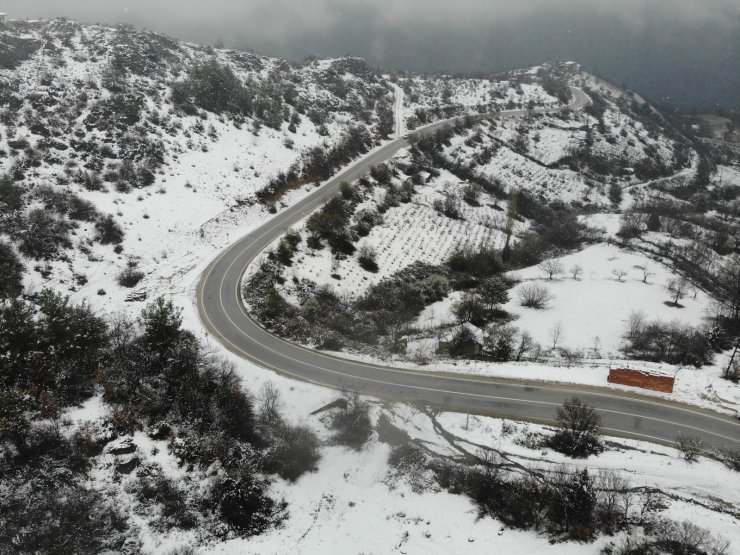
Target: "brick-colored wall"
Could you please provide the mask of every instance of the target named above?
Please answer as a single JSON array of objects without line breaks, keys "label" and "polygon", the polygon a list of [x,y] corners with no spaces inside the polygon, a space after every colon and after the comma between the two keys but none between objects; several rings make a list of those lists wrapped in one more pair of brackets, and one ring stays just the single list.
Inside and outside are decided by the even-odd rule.
[{"label": "brick-colored wall", "polygon": [[672,393],[675,379],[671,376],[664,376],[652,375],[638,370],[618,368],[614,368],[609,371],[608,382],[664,392]]}]

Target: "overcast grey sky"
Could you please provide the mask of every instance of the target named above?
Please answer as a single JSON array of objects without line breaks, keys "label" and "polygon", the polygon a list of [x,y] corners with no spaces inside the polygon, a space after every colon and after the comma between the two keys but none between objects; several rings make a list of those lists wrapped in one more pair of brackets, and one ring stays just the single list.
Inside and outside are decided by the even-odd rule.
[{"label": "overcast grey sky", "polygon": [[347,54],[363,55],[376,65],[412,70],[481,71],[502,69],[554,59],[573,59],[621,84],[626,83],[656,99],[682,104],[682,95],[690,102],[727,103],[739,99],[737,61],[740,52],[740,0],[120,0],[0,0],[0,10],[19,18],[67,16],[87,22],[132,23],[188,40],[212,44],[221,39],[227,46],[251,48],[261,52],[299,60],[312,53],[324,56]]},{"label": "overcast grey sky", "polygon": [[0,0],[1,8],[17,17],[43,17],[66,16],[93,22],[128,22],[142,25],[174,35],[214,41],[219,38],[230,41],[251,38],[256,45],[290,40],[296,35],[329,32],[344,24],[354,24],[357,17],[370,17],[374,21],[402,32],[419,25],[454,26],[462,29],[507,23],[535,14],[556,10],[565,13],[576,11],[609,15],[635,26],[643,26],[647,14],[662,11],[674,18],[694,21],[706,19],[725,20],[740,16],[740,1],[734,0],[199,0]]}]

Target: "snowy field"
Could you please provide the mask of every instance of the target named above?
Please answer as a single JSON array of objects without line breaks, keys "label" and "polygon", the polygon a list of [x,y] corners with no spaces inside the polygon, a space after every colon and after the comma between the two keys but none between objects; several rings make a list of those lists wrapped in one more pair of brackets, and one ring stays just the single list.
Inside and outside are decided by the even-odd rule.
[{"label": "snowy field", "polygon": [[[682,308],[666,305],[673,299],[666,287],[669,281],[677,277],[666,267],[639,253],[633,253],[609,244],[597,244],[574,254],[557,259],[565,270],[550,281],[540,267],[532,267],[515,272],[511,275],[522,282],[510,290],[511,301],[502,307],[517,316],[516,325],[530,332],[536,340],[544,346],[552,346],[551,331],[556,324],[562,324],[562,332],[557,346],[580,350],[599,356],[617,357],[630,314],[641,311],[649,320],[674,321],[694,325],[701,324],[711,299],[701,291],[692,291],[680,301]],[[534,281],[548,289],[552,297],[543,311],[521,306],[519,295],[521,288]],[[569,273],[574,266],[581,266],[582,275],[576,280]],[[644,266],[648,274],[647,281],[643,283],[644,272],[634,266]],[[620,280],[613,274],[614,270],[627,273]]]}]

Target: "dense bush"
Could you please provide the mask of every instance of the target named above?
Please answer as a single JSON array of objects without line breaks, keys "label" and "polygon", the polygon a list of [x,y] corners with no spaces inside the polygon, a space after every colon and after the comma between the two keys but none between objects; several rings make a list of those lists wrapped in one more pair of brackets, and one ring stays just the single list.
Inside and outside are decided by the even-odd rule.
[{"label": "dense bush", "polygon": [[4,475],[3,487],[0,491],[0,551],[7,553],[86,553],[123,552],[124,543],[131,551],[137,550],[137,542],[127,533],[128,527],[125,519],[103,494],[85,487],[82,479],[66,474],[64,469],[57,465],[48,464],[42,468],[34,468],[12,476]]},{"label": "dense bush", "polygon": [[630,358],[675,364],[690,365],[700,367],[711,362],[714,354],[711,340],[708,333],[694,327],[675,321],[671,322],[647,321],[642,313],[632,313],[628,323],[628,329],[625,336],[627,343],[625,352]]},{"label": "dense bush", "polygon": [[276,502],[266,494],[270,483],[258,475],[255,468],[243,467],[239,472],[218,482],[211,492],[211,502],[216,507],[221,518],[239,532],[246,535],[255,535],[263,532],[268,528],[280,522],[284,518],[286,503],[282,502]]},{"label": "dense bush", "polygon": [[45,391],[64,403],[73,402],[82,398],[92,390],[91,380],[102,359],[107,340],[105,323],[93,313],[87,305],[73,305],[68,299],[44,289],[33,304],[18,300],[11,300],[0,303],[0,349],[5,355],[0,360],[0,385],[7,387],[18,387],[39,396]]},{"label": "dense bush", "polygon": [[0,473],[3,477],[3,486],[0,490],[0,553],[89,553],[105,551],[120,551],[125,543],[134,551],[138,542],[127,538],[127,522],[102,494],[87,488],[85,473],[89,466],[87,454],[75,436],[67,438],[56,425],[34,423],[30,420],[33,414],[56,419],[59,415],[51,406],[50,397],[37,410],[27,396],[3,383],[0,387]]},{"label": "dense bush", "polygon": [[663,519],[658,519],[650,525],[650,534],[646,536],[641,535],[624,537],[618,545],[605,547],[602,551],[602,555],[635,555],[639,554],[656,555],[667,553],[682,555],[728,555],[730,551],[730,544],[723,538],[714,536],[707,530],[689,521],[676,522]]},{"label": "dense bush", "polygon": [[546,480],[526,474],[522,477],[508,477],[490,462],[471,468],[459,465],[434,461],[431,467],[440,486],[456,493],[466,494],[477,504],[482,515],[488,515],[511,527],[546,531],[555,537],[567,537],[583,541],[592,539],[596,526],[597,500],[593,480],[586,470],[561,469],[553,479]]},{"label": "dense bush", "polygon": [[[280,425],[280,432],[270,437],[267,457],[249,396],[242,389],[232,367],[206,354],[194,335],[182,329],[180,312],[161,298],[146,307],[137,323],[117,319],[110,328],[84,305],[71,305],[68,300],[45,290],[32,301],[8,300],[0,302],[0,348],[5,355],[0,360],[0,472],[5,480],[0,492],[0,551],[85,552],[137,550],[136,541],[125,539],[126,521],[97,494],[84,488],[89,456],[97,456],[105,443],[83,430],[68,438],[57,425],[42,425],[29,420],[34,414],[57,422],[60,407],[82,400],[98,382],[103,386],[104,399],[112,405],[111,425],[117,434],[145,428],[166,432],[172,452],[183,464],[221,469],[205,500],[223,520],[241,534],[258,533],[284,516],[284,504],[268,497],[269,479],[258,470],[269,465],[290,480],[315,467],[318,455],[318,439],[305,428]],[[184,492],[163,475],[144,466],[133,491],[142,505],[158,504],[159,526],[188,528],[197,524],[200,505],[189,502]]]},{"label": "dense bush", "polygon": [[148,468],[142,468],[139,472],[139,479],[135,486],[135,493],[138,501],[145,505],[154,504],[159,505],[157,524],[166,529],[173,527],[188,529],[196,526],[197,520],[195,512],[190,508],[184,491],[180,488],[160,470],[152,470]]},{"label": "dense bush", "polygon": [[377,262],[377,254],[374,248],[369,245],[363,245],[360,249],[358,255],[358,262],[360,266],[367,271],[375,273],[379,268]]},{"label": "dense bush", "polygon": [[369,287],[363,295],[351,302],[341,298],[328,286],[317,286],[311,282],[300,284],[300,308],[286,301],[274,286],[283,280],[280,266],[273,261],[265,260],[258,271],[248,278],[242,289],[251,311],[260,322],[283,336],[314,342],[324,348],[335,350],[350,342],[361,342],[375,346],[381,336],[388,335],[395,338],[403,326],[417,316],[424,307],[445,297],[449,289],[448,281],[444,274],[444,269],[420,263],[415,263]]},{"label": "dense bush", "polygon": [[5,297],[16,297],[22,292],[22,279],[25,268],[10,245],[4,241],[0,241],[0,298]]},{"label": "dense bush", "polygon": [[119,285],[123,287],[132,288],[136,286],[146,275],[141,271],[136,269],[135,267],[127,266],[118,276],[117,281]]},{"label": "dense bush", "polygon": [[368,315],[376,325],[380,333],[385,333],[397,331],[398,327],[416,317],[424,307],[442,299],[447,295],[449,287],[448,278],[438,273],[439,269],[426,265],[417,263],[410,266],[394,275],[384,279],[368,288],[366,292],[355,302],[355,308],[368,313]]},{"label": "dense bush", "polygon": [[488,322],[490,313],[481,301],[476,295],[469,293],[464,293],[460,300],[452,304],[451,311],[460,323],[470,323],[478,327],[482,327]]},{"label": "dense bush", "polygon": [[35,189],[35,194],[44,205],[45,209],[56,213],[62,216],[66,216],[73,220],[92,222],[99,215],[93,203],[87,201],[68,191],[61,191],[48,186],[41,186]]},{"label": "dense bush", "polygon": [[172,100],[174,104],[192,114],[194,106],[216,113],[229,112],[236,114],[249,115],[252,111],[252,98],[243,84],[230,68],[213,59],[206,62],[197,64],[190,69],[188,76],[184,81],[172,83]]},{"label": "dense bush", "polygon": [[601,418],[593,407],[575,397],[565,401],[562,406],[557,408],[556,419],[561,429],[549,440],[549,445],[556,450],[573,457],[584,457],[601,452],[603,447],[599,438],[599,428],[601,424]]},{"label": "dense bush", "polygon": [[365,209],[362,209],[355,213],[354,218],[356,222],[354,229],[358,236],[363,237],[367,236],[374,227],[383,223],[383,217],[377,211]]},{"label": "dense bush", "polygon": [[459,276],[456,280],[462,286],[476,285],[480,281],[500,273],[505,269],[499,252],[485,247],[482,247],[477,250],[466,248],[454,252],[447,261],[447,266],[454,277],[455,273]]},{"label": "dense bush", "polygon": [[289,190],[314,182],[328,180],[336,170],[347,164],[358,156],[367,152],[372,145],[373,141],[365,126],[358,125],[350,128],[335,145],[327,149],[323,147],[315,147],[308,150],[302,158],[300,165],[293,167],[286,173],[281,173],[262,189],[257,192],[257,199],[266,204],[272,204],[276,202]]},{"label": "dense bush", "polygon": [[3,174],[0,178],[0,207],[2,210],[0,213],[10,213],[19,210],[23,207],[24,199],[24,192],[23,188],[15,184],[12,177],[8,174]]},{"label": "dense bush", "polygon": [[460,216],[460,208],[457,199],[451,195],[446,195],[444,199],[436,199],[433,203],[433,209],[451,219],[458,219]]},{"label": "dense bush", "polygon": [[263,325],[286,337],[301,338],[306,338],[305,322],[300,318],[300,310],[286,301],[276,289],[275,286],[282,278],[280,274],[280,268],[274,261],[266,260],[261,265],[258,271],[253,274],[243,285],[242,290],[243,295],[254,315]]},{"label": "dense bush", "polygon": [[321,209],[310,216],[305,227],[315,236],[327,241],[334,253],[338,252],[351,255],[356,249],[352,243],[354,238],[348,226],[351,217],[353,213],[353,205],[345,199],[341,194],[330,199]]},{"label": "dense bush", "polygon": [[319,449],[320,445],[319,439],[311,429],[305,426],[291,426],[282,422],[270,428],[268,441],[269,446],[265,453],[264,466],[264,471],[276,473],[283,478],[290,481],[294,481],[307,472],[315,471],[320,457]]},{"label": "dense bush", "polygon": [[546,308],[548,302],[551,300],[552,296],[548,289],[543,285],[533,282],[523,284],[519,291],[519,296],[521,305],[527,307],[540,310]]},{"label": "dense bush", "polygon": [[66,219],[54,216],[43,209],[33,209],[26,217],[23,224],[24,233],[19,246],[20,251],[27,256],[39,260],[51,260],[57,258],[61,249],[72,247],[69,235],[72,226]]},{"label": "dense bush", "polygon": [[360,399],[357,393],[344,395],[345,407],[336,409],[332,416],[331,425],[335,432],[333,437],[333,441],[339,444],[358,450],[362,448],[369,438],[372,431],[372,425],[370,420],[368,403]]},{"label": "dense bush", "polygon": [[44,42],[28,36],[17,36],[13,33],[3,33],[0,39],[0,66],[4,69],[14,69],[24,61],[30,59],[36,51],[43,46]]},{"label": "dense bush", "polygon": [[388,462],[391,467],[403,471],[410,471],[415,473],[420,471],[425,465],[427,458],[423,449],[415,443],[409,441],[393,448],[389,456]]},{"label": "dense bush", "polygon": [[124,235],[124,231],[111,215],[102,216],[95,222],[96,236],[96,240],[104,245],[109,244],[119,244],[123,241]]},{"label": "dense bush", "polygon": [[[253,441],[256,437],[251,400],[240,389],[234,371],[222,362],[207,357],[192,334],[182,329],[180,312],[169,302],[159,298],[143,311],[139,323],[142,334],[135,337],[118,329],[114,339],[117,343],[111,353],[107,371],[103,379],[108,400],[125,405],[149,420],[177,422],[185,420],[192,421],[188,427],[198,433],[212,427],[239,441]],[[194,451],[196,456],[200,453],[200,447]]]},{"label": "dense bush", "polygon": [[541,79],[541,84],[546,93],[558,99],[561,103],[566,104],[570,102],[572,94],[566,82],[561,79],[549,77]]}]

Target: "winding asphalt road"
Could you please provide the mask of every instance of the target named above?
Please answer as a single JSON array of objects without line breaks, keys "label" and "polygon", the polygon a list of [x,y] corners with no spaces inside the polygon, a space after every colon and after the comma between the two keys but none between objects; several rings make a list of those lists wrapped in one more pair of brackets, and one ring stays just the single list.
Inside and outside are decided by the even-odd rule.
[{"label": "winding asphalt road", "polygon": [[[239,291],[241,278],[248,265],[277,237],[334,195],[342,181],[352,182],[409,144],[407,138],[401,137],[387,143],[270,220],[226,248],[206,269],[197,287],[197,301],[200,317],[208,331],[232,352],[261,366],[291,377],[331,388],[353,390],[387,400],[419,403],[455,411],[476,413],[551,424],[556,408],[567,398],[577,396],[597,408],[602,417],[604,433],[669,444],[680,434],[700,436],[706,446],[740,449],[740,421],[708,410],[663,400],[598,388],[500,379],[490,379],[387,367],[339,358],[293,344],[268,333],[251,318],[242,304]],[[491,117],[504,118],[552,110],[538,109],[533,111],[517,110],[472,116],[477,119]],[[573,87],[574,101],[568,108],[577,110],[586,105],[590,99],[581,91]],[[415,133],[427,134],[464,118],[455,118],[424,127]]]}]

